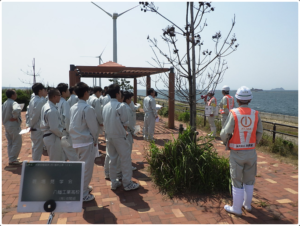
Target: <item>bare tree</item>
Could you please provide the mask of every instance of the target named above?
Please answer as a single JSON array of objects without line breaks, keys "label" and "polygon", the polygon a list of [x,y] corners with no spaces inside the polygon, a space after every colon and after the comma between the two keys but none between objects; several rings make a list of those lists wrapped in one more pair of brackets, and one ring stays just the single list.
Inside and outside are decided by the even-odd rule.
[{"label": "bare tree", "polygon": [[[26,71],[26,72],[21,69],[20,70],[27,75],[32,76],[33,76],[33,82],[29,81],[31,80],[25,81],[27,80],[21,79],[19,78],[20,81],[25,84],[31,85],[31,86],[36,83],[36,77],[39,76],[40,76],[40,69],[38,73],[36,73],[35,68],[35,58],[33,58],[32,67],[32,71]],[[30,67],[32,66],[27,66]]]},{"label": "bare tree", "polygon": [[[210,90],[215,90],[217,84],[221,82],[225,72],[228,68],[224,58],[233,52],[237,50],[238,45],[236,42],[235,34],[231,35],[235,22],[235,15],[232,21],[230,30],[223,41],[222,36],[220,31],[216,32],[212,37],[214,44],[213,50],[203,49],[203,41],[200,35],[205,29],[208,23],[204,19],[204,14],[213,12],[216,9],[208,2],[199,2],[196,7],[193,2],[186,2],[186,12],[185,27],[182,28],[160,13],[154,3],[144,2],[140,2],[141,6],[141,11],[146,12],[153,12],[160,16],[169,22],[171,25],[164,29],[161,38],[167,46],[166,51],[159,47],[157,40],[158,39],[147,37],[155,57],[152,58],[158,67],[165,67],[166,64],[173,66],[175,71],[175,92],[177,100],[182,100],[188,102],[190,109],[190,125],[195,131],[196,127],[196,105],[200,98],[199,94],[203,94]],[[156,90],[163,96],[168,97],[168,95],[158,88],[156,84],[163,84],[164,88],[169,89],[169,82],[167,74],[159,74],[154,80]],[[185,43],[185,49],[179,52],[180,39]],[[145,80],[140,80],[138,84],[145,85]],[[166,61],[161,60],[159,55],[163,57]]]}]

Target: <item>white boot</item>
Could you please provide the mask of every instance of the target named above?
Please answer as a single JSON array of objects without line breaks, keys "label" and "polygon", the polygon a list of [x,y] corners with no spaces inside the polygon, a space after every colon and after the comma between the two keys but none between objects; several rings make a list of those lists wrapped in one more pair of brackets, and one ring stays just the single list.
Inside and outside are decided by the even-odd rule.
[{"label": "white boot", "polygon": [[232,185],[233,201],[233,206],[225,205],[224,208],[227,212],[232,213],[236,215],[241,216],[242,214],[242,208],[244,196],[244,189],[240,189],[233,186]]},{"label": "white boot", "polygon": [[252,207],[251,206],[251,205],[253,194],[254,185],[244,185],[244,200],[243,205],[245,209],[249,212],[251,212]]}]

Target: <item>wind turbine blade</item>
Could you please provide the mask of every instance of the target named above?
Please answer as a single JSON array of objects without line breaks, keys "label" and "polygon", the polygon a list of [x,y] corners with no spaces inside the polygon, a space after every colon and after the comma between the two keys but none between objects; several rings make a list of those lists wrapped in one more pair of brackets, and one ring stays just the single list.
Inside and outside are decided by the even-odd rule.
[{"label": "wind turbine blade", "polygon": [[82,57],[90,57],[97,58],[99,56],[94,57],[96,56],[79,56]]},{"label": "wind turbine blade", "polygon": [[102,52],[99,56],[101,58],[102,55],[106,47],[105,47]]},{"label": "wind turbine blade", "polygon": [[107,12],[99,6],[93,2],[90,3],[92,3],[97,7],[99,8],[111,17],[113,16],[111,14]]},{"label": "wind turbine blade", "polygon": [[140,5],[138,5],[128,10],[123,12],[124,13],[119,14],[118,17],[119,17],[123,14],[137,7],[138,6]]}]

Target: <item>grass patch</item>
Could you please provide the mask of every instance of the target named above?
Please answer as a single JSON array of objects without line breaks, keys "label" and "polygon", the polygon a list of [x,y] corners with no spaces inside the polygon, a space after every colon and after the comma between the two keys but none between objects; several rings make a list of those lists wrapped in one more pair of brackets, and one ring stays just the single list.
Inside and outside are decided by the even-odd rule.
[{"label": "grass patch", "polygon": [[289,141],[283,140],[281,137],[275,138],[275,142],[273,144],[273,139],[272,137],[265,134],[263,134],[263,136],[256,149],[263,152],[267,152],[272,154],[272,156],[276,158],[285,162],[295,164],[293,165],[298,165],[298,145],[295,144]]},{"label": "grass patch", "polygon": [[263,208],[269,205],[267,203],[263,201],[259,201],[258,203],[258,207],[263,207]]},{"label": "grass patch", "polygon": [[154,143],[151,142],[150,151],[146,158],[149,164],[152,180],[162,193],[167,195],[171,198],[177,195],[192,193],[203,193],[231,192],[231,183],[229,165],[229,159],[219,155],[213,148],[212,139],[208,137],[199,137],[200,145],[192,141],[193,133],[189,127],[181,134],[179,134],[178,139],[173,139],[173,141],[166,142],[163,148],[159,149]]}]

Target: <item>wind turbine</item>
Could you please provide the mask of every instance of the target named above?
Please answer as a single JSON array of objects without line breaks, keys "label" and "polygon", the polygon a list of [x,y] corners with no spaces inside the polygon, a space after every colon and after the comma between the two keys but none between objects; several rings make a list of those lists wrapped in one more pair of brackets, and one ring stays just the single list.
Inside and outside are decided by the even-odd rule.
[{"label": "wind turbine", "polygon": [[[106,47],[105,47],[102,52],[99,56],[81,56],[84,57],[88,57],[99,58],[99,66],[102,62],[103,64],[102,55],[103,53]],[[97,78],[93,78],[93,85],[94,87],[96,84],[96,79]],[[99,85],[101,88],[101,78],[99,78]],[[94,80],[95,79],[95,82]]]},{"label": "wind turbine", "polygon": [[[113,19],[113,62],[117,63],[117,18],[124,14],[125,13],[137,7],[138,5],[128,10],[127,10],[120,14],[116,13],[112,13],[114,14],[112,15],[93,2],[90,3],[94,4],[97,7],[101,9],[103,11]],[[116,79],[113,80],[116,81]]]}]

